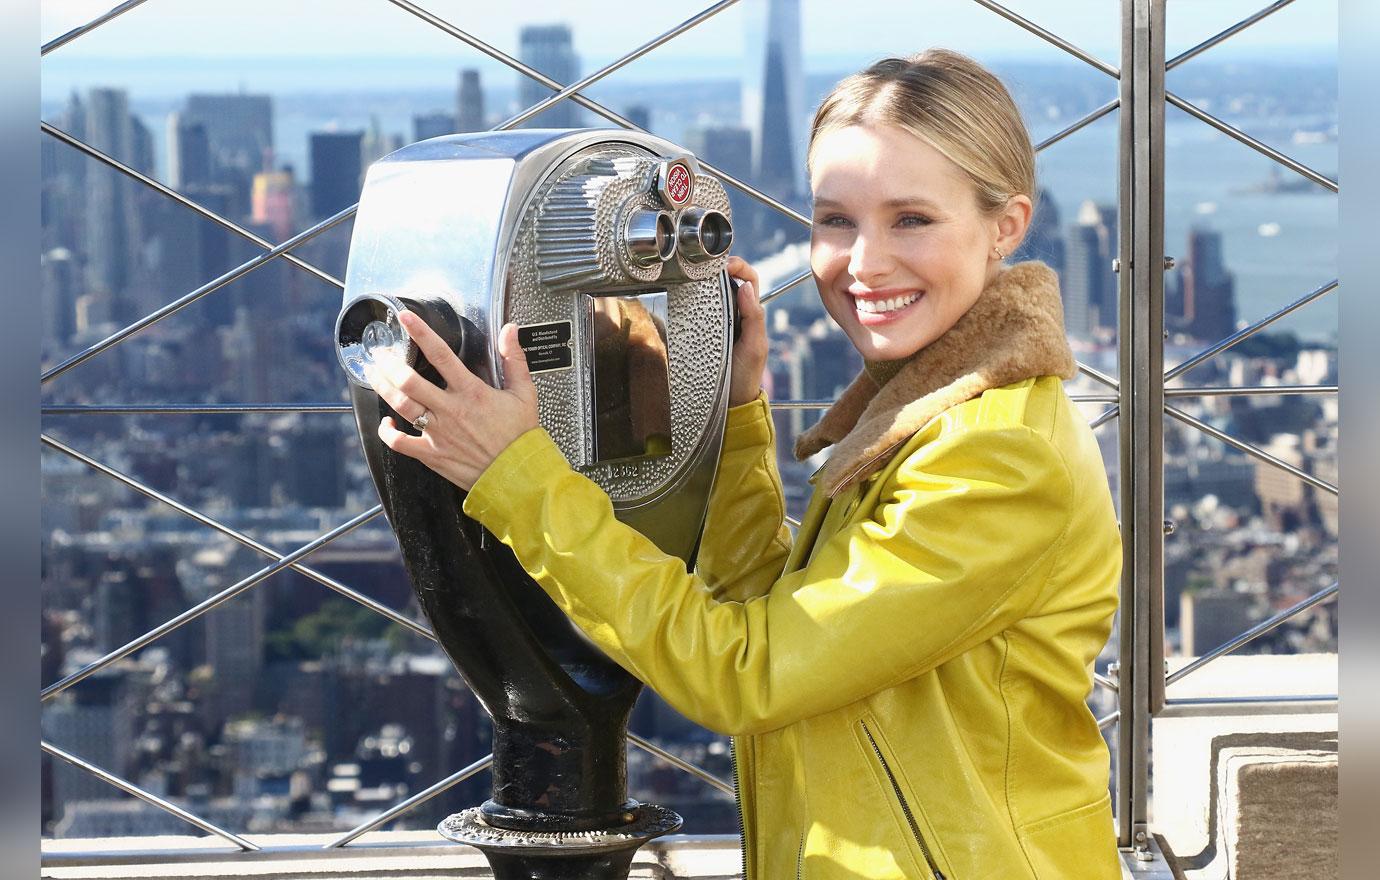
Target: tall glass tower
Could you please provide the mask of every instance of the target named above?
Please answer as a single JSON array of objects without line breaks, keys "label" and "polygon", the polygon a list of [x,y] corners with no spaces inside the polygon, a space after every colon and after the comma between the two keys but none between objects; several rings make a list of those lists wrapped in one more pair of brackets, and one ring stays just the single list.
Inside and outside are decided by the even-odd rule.
[{"label": "tall glass tower", "polygon": [[[578,79],[578,61],[574,52],[572,33],[569,26],[562,24],[524,26],[520,32],[520,61],[565,86]],[[577,106],[566,99],[521,124],[525,128],[577,128]],[[520,72],[518,93],[519,101],[524,109],[552,95],[553,90]]]},{"label": "tall glass tower", "polygon": [[796,201],[804,190],[804,147],[807,134],[803,92],[804,84],[801,56],[801,29],[800,0],[763,0],[745,5],[747,65],[742,82],[742,122],[753,134],[753,164],[757,182],[771,194],[786,201]]}]

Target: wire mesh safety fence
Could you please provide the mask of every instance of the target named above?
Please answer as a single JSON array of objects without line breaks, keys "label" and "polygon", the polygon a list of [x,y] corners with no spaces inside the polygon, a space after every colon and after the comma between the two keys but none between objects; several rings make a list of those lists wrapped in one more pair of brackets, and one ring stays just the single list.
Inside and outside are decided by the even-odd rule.
[{"label": "wire mesh safety fence", "polygon": [[[1116,694],[1117,709],[1098,720],[1100,728],[1118,728],[1117,809],[1120,844],[1130,849],[1146,845],[1149,720],[1167,705],[1164,688],[1338,594],[1336,583],[1247,630],[1170,675],[1164,673],[1163,556],[1162,421],[1167,416],[1333,496],[1338,487],[1175,407],[1165,399],[1200,396],[1336,394],[1336,385],[1165,387],[1170,382],[1337,288],[1335,278],[1169,369],[1162,367],[1163,283],[1164,108],[1174,107],[1328,191],[1337,192],[1339,183],[1164,88],[1164,73],[1204,53],[1294,2],[1279,0],[1166,61],[1164,57],[1165,0],[1122,0],[1122,60],[1118,68],[993,0],[973,2],[1116,81],[1121,93],[1035,146],[1040,153],[1116,110],[1121,114],[1118,260],[1120,356],[1117,377],[1080,362],[1079,371],[1111,392],[1071,395],[1076,402],[1110,405],[1089,423],[1095,428],[1119,418],[1120,481],[1123,529],[1127,551],[1122,587],[1121,658],[1116,676],[1095,675],[1094,684]],[[285,554],[44,433],[42,444],[270,559],[260,570],[43,689],[45,701],[283,570],[293,570],[423,638],[433,639],[430,629],[306,564],[306,557],[381,513],[375,506]],[[43,133],[258,247],[262,252],[44,371],[45,384],[276,259],[340,290],[341,280],[293,252],[354,215],[354,204],[276,244],[51,124],[41,122]],[[560,83],[411,0],[386,0],[399,9],[553,91],[494,128],[511,129],[565,99],[624,129],[644,130],[585,94],[587,88],[739,2],[721,0],[576,82]],[[325,402],[313,404],[160,404],[44,406],[44,415],[284,413],[349,413],[349,405]],[[255,844],[46,741],[41,749],[247,852]],[[390,807],[325,845],[329,849],[343,847],[489,767],[488,755]],[[750,183],[702,160],[703,169],[752,200],[807,228],[811,220]],[[630,744],[731,795],[731,784],[635,735]],[[131,0],[41,46],[45,56],[148,2]],[[767,304],[811,278],[809,270],[796,273],[760,297]],[[781,411],[826,409],[833,401],[802,399],[773,402]]]}]

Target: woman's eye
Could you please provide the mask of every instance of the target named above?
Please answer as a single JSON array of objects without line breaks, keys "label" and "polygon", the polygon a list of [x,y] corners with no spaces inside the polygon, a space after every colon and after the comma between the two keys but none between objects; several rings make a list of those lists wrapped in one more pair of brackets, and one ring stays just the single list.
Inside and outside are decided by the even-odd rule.
[{"label": "woman's eye", "polygon": [[847,218],[840,215],[827,215],[814,221],[814,225],[822,227],[840,228],[844,228],[848,226],[849,222]]},{"label": "woman's eye", "polygon": [[908,214],[903,216],[898,220],[898,224],[904,227],[917,227],[929,225],[932,222],[931,219],[923,215]]}]

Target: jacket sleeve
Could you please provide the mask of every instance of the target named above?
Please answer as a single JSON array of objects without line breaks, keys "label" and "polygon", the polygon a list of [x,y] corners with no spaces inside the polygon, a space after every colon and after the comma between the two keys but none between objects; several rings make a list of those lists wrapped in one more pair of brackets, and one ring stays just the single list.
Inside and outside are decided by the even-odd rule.
[{"label": "jacket sleeve", "polygon": [[615,661],[656,690],[680,712],[708,728],[735,735],[764,732],[843,706],[926,671],[995,635],[1022,617],[1042,589],[1070,521],[1071,484],[1061,457],[1048,440],[1025,427],[960,431],[925,443],[885,479],[872,517],[841,530],[816,551],[809,565],[778,580],[765,595],[742,602],[715,602],[706,583],[639,533],[616,520],[608,498],[597,485],[572,470],[542,428],[524,433],[487,468],[466,498],[464,509],[513,550],[525,569],[570,618]]},{"label": "jacket sleeve", "polygon": [[765,594],[781,574],[791,547],[791,535],[785,524],[784,498],[776,463],[775,434],[769,405],[764,394],[752,402],[729,409],[719,461],[706,516],[706,523],[697,560],[697,570],[715,599],[738,601]]}]

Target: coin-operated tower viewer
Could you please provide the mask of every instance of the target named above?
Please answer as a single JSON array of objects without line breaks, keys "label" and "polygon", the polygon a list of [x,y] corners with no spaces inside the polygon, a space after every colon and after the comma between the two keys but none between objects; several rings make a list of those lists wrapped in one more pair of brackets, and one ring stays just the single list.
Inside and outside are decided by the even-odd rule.
[{"label": "coin-operated tower viewer", "polygon": [[462,513],[463,491],[418,462],[389,450],[376,435],[382,417],[407,425],[369,386],[364,368],[387,358],[402,358],[433,382],[442,382],[397,321],[399,309],[414,310],[447,341],[473,373],[499,386],[498,329],[514,321],[537,389],[540,421],[572,465],[607,491],[619,518],[692,567],[722,438],[734,322],[733,288],[724,268],[732,237],[731,214],[723,184],[701,173],[693,155],[656,137],[628,131],[526,131],[447,136],[414,144],[377,161],[368,171],[354,227],[337,339],[366,458],[418,600],[440,644],[493,720],[492,797],[440,823],[441,834],[483,850],[497,879],[626,878],[636,847],[681,825],[669,809],[627,798],[626,723],[641,684],[592,645],[523,571],[509,550]]}]

